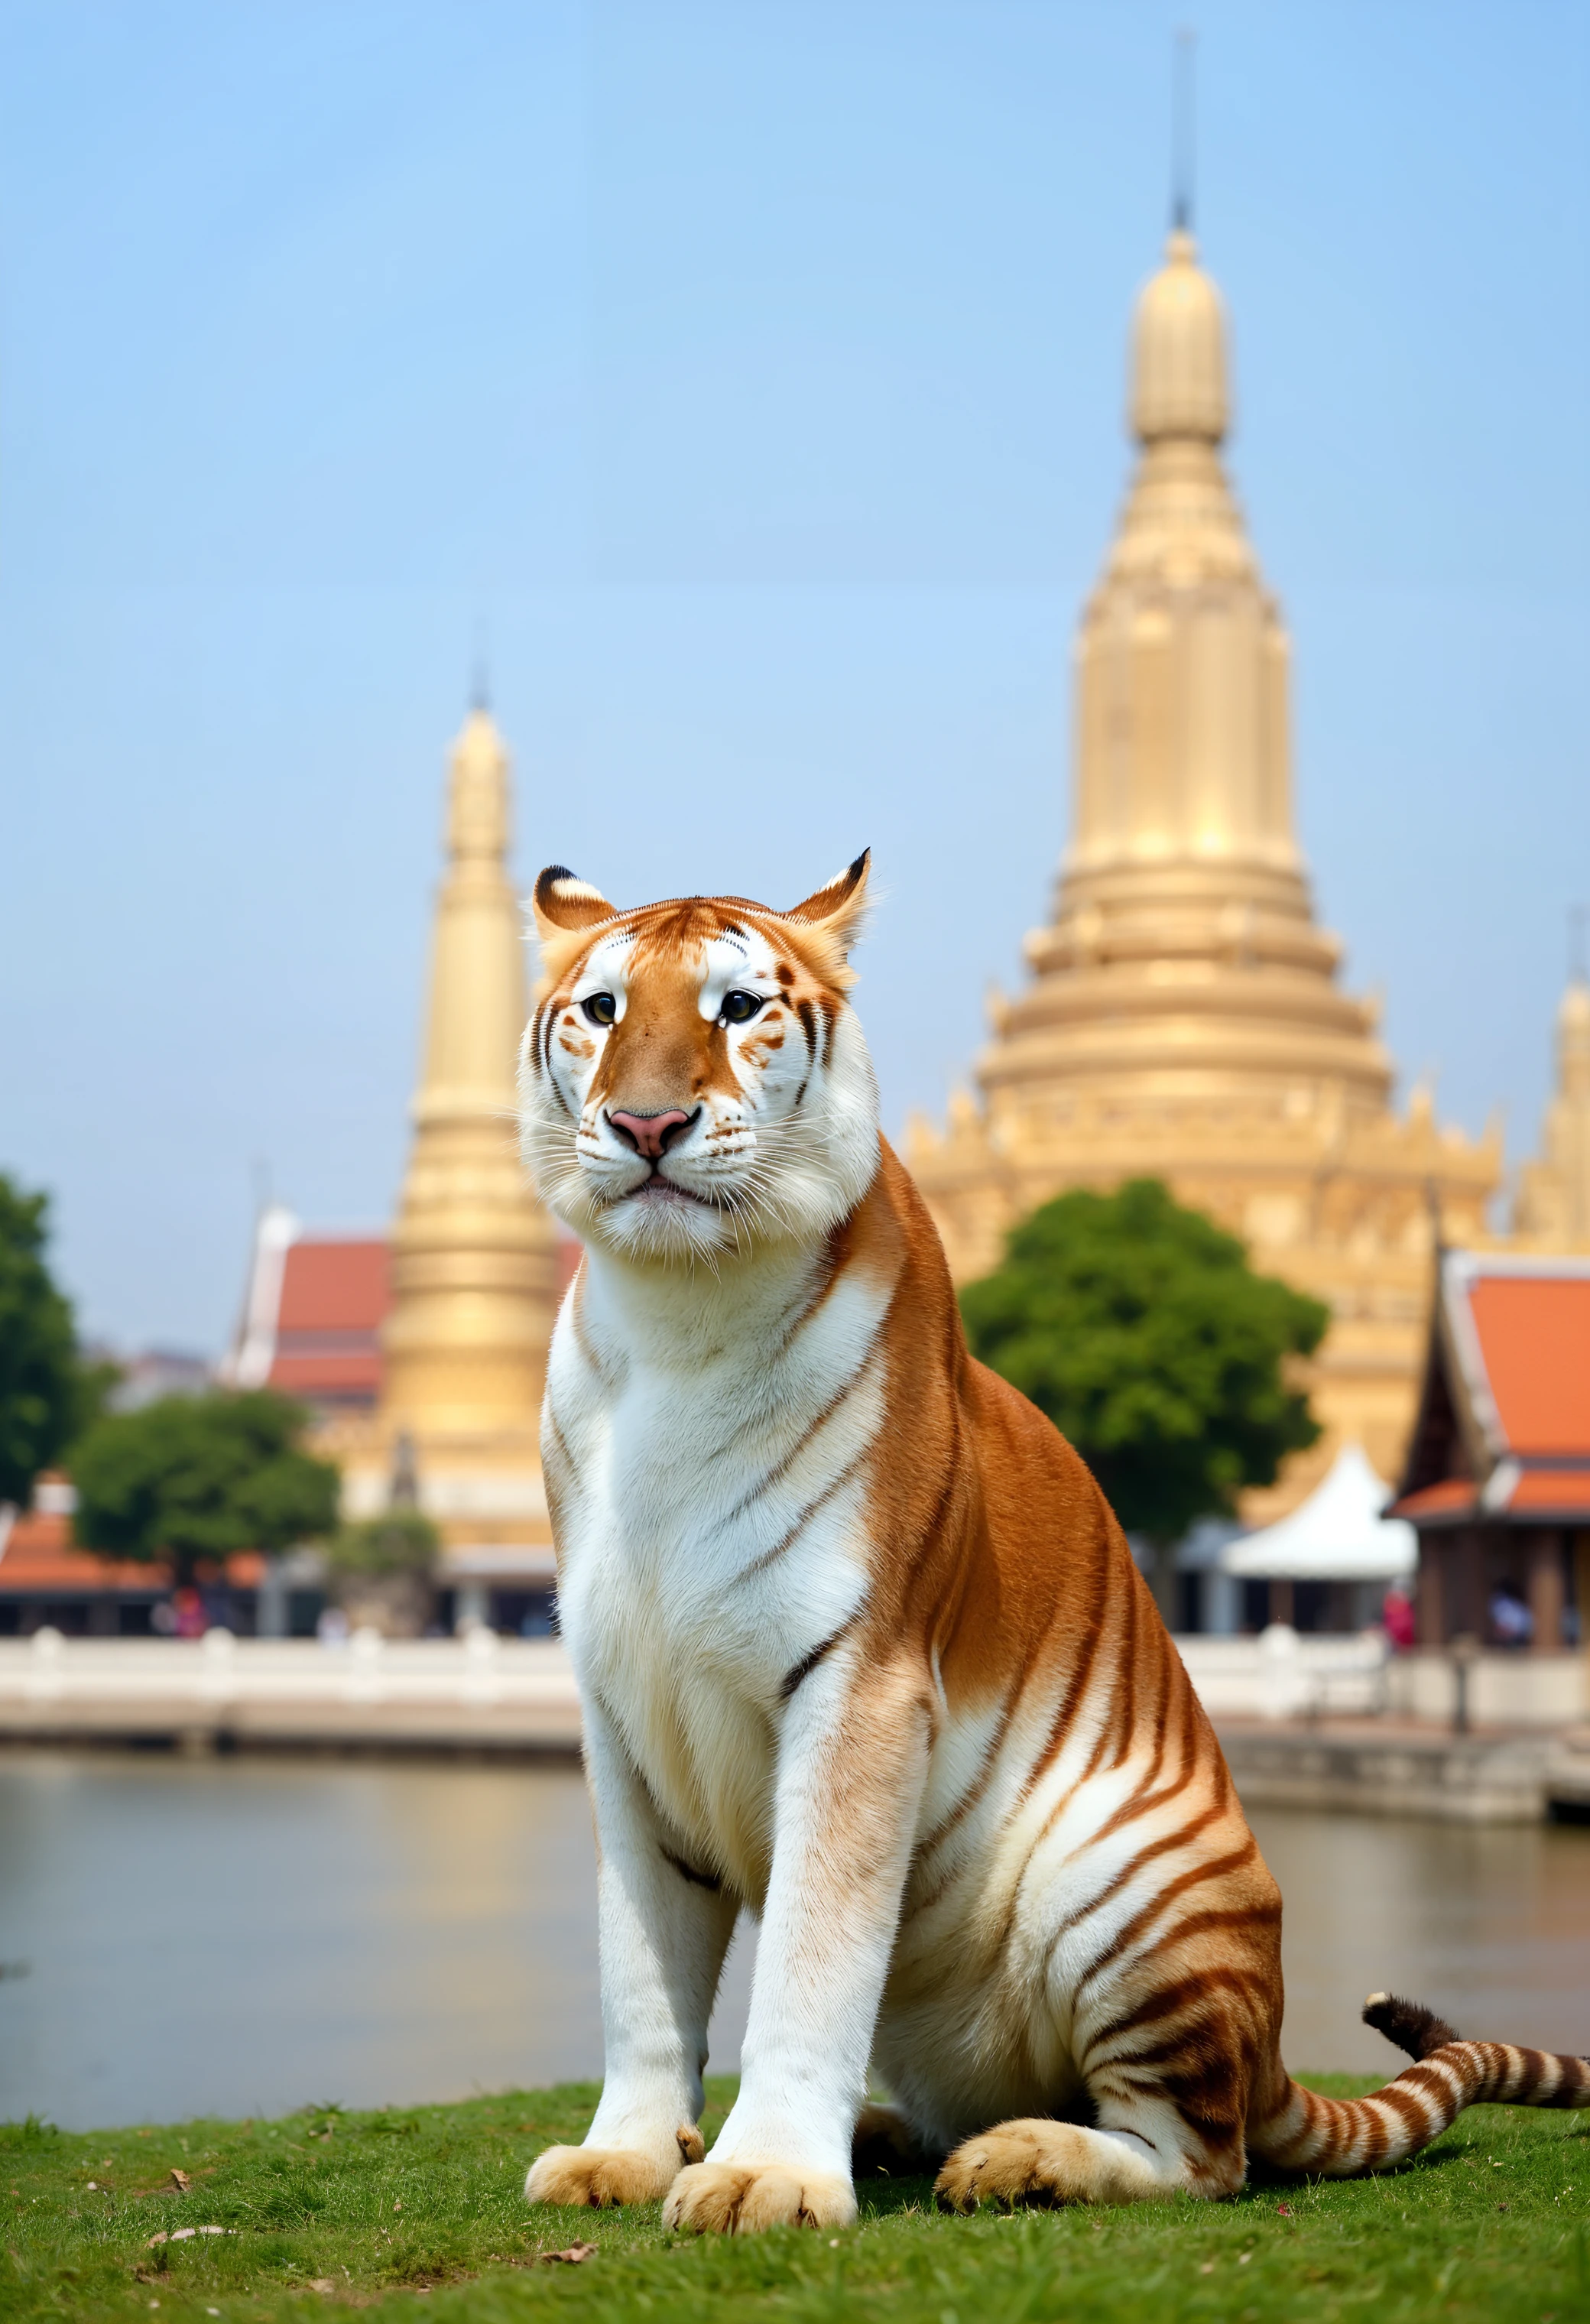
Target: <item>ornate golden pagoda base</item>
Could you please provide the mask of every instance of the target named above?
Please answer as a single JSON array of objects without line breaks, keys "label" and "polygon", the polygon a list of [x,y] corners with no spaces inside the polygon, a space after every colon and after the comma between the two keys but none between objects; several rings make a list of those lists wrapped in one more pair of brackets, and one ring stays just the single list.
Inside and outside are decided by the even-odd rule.
[{"label": "ornate golden pagoda base", "polygon": [[1297,1504],[1322,1477],[1343,1443],[1358,1441],[1382,1477],[1398,1475],[1420,1386],[1432,1279],[1435,1209],[1448,1241],[1485,1242],[1485,1206],[1498,1182],[1500,1155],[1493,1139],[1479,1146],[1437,1128],[1427,1103],[1417,1100],[1409,1116],[1280,1120],[1235,1097],[1199,1116],[1186,1099],[1160,1114],[1079,1095],[1066,1124],[1024,1135],[1018,1124],[991,1124],[963,1096],[943,1137],[919,1120],[907,1138],[906,1157],[942,1233],[956,1281],[972,1280],[997,1265],[1009,1229],[1038,1205],[1072,1186],[1108,1191],[1132,1176],[1153,1176],[1246,1243],[1253,1265],[1326,1302],[1333,1319],[1322,1349],[1303,1371],[1323,1437],[1290,1464],[1276,1487],[1247,1496],[1242,1512],[1248,1523],[1265,1523]]}]

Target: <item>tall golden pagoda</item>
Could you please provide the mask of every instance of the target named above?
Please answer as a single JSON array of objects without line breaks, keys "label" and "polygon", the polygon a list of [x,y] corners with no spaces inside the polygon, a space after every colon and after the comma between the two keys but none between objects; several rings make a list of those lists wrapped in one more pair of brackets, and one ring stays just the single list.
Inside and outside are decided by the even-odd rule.
[{"label": "tall golden pagoda", "polygon": [[395,1470],[412,1472],[421,1503],[444,1530],[450,1579],[462,1583],[535,1579],[550,1571],[550,1535],[538,1454],[538,1416],[558,1282],[556,1229],[526,1185],[516,1144],[515,1058],[528,1009],[520,905],[507,870],[510,812],[509,758],[493,720],[480,705],[470,713],[450,755],[446,872],[437,898],[421,1075],[413,1105],[414,1140],[391,1246],[392,1304],[382,1332],[383,1374],[379,1418],[363,1459],[349,1461],[350,1504],[378,1506]]},{"label": "tall golden pagoda", "polygon": [[1277,603],[1264,584],[1220,456],[1231,411],[1223,304],[1189,233],[1178,227],[1136,309],[1128,419],[1139,454],[1119,529],[1077,634],[1072,825],[1050,923],[1025,940],[1033,980],[1016,1001],[993,1000],[994,1041],[975,1067],[982,1101],[953,1099],[947,1135],[914,1122],[908,1156],[960,1280],[992,1268],[1012,1223],[1061,1190],[1151,1174],[1245,1240],[1255,1263],[1327,1301],[1334,1319],[1310,1382],[1325,1439],[1248,1511],[1261,1521],[1300,1499],[1345,1441],[1358,1440],[1383,1477],[1397,1475],[1414,1407],[1430,1289],[1434,1208],[1449,1241],[1477,1239],[1501,1167],[1498,1133],[1477,1144],[1437,1125],[1428,1093],[1417,1090],[1404,1116],[1391,1111],[1392,1063],[1375,1035],[1377,1009],[1338,988],[1339,941],[1318,927],[1292,819],[1287,639]]}]

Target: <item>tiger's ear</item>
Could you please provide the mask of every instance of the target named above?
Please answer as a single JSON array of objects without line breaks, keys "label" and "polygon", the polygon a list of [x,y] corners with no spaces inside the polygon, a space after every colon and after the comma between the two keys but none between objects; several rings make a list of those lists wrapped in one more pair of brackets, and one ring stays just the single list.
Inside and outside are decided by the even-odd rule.
[{"label": "tiger's ear", "polygon": [[616,908],[594,888],[580,880],[563,865],[550,865],[538,875],[533,892],[533,908],[538,933],[544,943],[561,935],[582,933],[605,920],[617,917]]},{"label": "tiger's ear", "polygon": [[847,953],[859,936],[865,913],[870,853],[868,847],[842,872],[782,917],[811,927],[829,938],[841,954]]}]

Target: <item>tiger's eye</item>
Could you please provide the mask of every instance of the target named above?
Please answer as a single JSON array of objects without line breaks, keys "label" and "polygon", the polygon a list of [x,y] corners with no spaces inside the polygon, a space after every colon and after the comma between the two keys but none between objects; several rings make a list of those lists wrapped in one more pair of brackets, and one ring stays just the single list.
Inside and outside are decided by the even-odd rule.
[{"label": "tiger's eye", "polygon": [[586,997],[581,1004],[584,1015],[592,1024],[601,1027],[610,1027],[616,1019],[616,999],[611,992],[600,991]]},{"label": "tiger's eye", "polygon": [[738,1025],[747,1022],[763,1008],[764,1001],[761,996],[741,990],[734,990],[726,994],[721,1004],[721,1015],[727,1023]]}]

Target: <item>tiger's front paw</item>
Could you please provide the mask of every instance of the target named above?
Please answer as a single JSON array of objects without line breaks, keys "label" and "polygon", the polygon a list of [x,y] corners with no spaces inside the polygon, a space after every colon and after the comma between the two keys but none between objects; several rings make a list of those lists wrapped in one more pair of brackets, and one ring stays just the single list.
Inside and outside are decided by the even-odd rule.
[{"label": "tiger's front paw", "polygon": [[773,2163],[758,2165],[706,2162],[682,2170],[673,2182],[663,2212],[664,2227],[705,2233],[743,2234],[784,2225],[831,2227],[848,2227],[856,2219],[856,2200],[849,2181],[831,2174],[804,2172],[795,2166]]},{"label": "tiger's front paw", "polygon": [[[529,2202],[559,2205],[608,2206],[656,2200],[665,2194],[677,2172],[677,2163],[661,2161],[637,2150],[562,2145],[547,2149],[533,2164],[526,2180],[525,2195]],[[681,2125],[675,2135],[680,2162],[698,2163],[704,2149],[700,2133],[693,2125]]]}]

